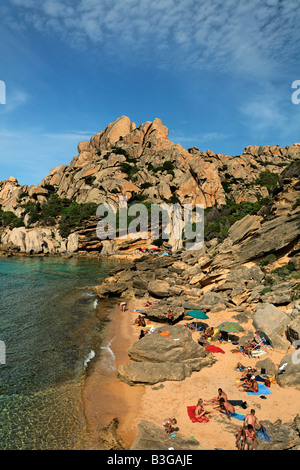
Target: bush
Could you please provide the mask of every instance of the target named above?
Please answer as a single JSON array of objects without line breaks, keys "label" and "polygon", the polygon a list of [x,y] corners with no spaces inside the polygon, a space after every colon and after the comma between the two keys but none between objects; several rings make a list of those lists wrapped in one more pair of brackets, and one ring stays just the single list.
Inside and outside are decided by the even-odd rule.
[{"label": "bush", "polygon": [[0,208],[0,226],[7,227],[15,228],[16,227],[24,226],[23,218],[18,218],[13,212],[9,211],[3,211],[1,207]]},{"label": "bush", "polygon": [[123,162],[120,166],[122,171],[126,174],[127,174],[129,180],[132,180],[133,176],[139,171],[138,167],[137,167],[126,162]]},{"label": "bush", "polygon": [[256,179],[255,183],[262,186],[266,187],[270,193],[279,183],[279,175],[275,173],[273,173],[268,170],[267,171],[261,172],[259,176],[260,177]]},{"label": "bush", "polygon": [[258,263],[260,266],[264,266],[268,265],[272,263],[277,259],[275,255],[274,254],[270,254],[268,255],[263,259],[258,262]]},{"label": "bush", "polygon": [[238,204],[234,201],[228,199],[226,204],[219,207],[215,206],[210,208],[205,209],[204,214],[205,221],[204,236],[206,241],[217,237],[222,242],[226,237],[229,229],[235,222],[243,218],[248,214],[253,215],[257,214],[267,201],[263,199],[254,203],[246,201],[244,201]]}]

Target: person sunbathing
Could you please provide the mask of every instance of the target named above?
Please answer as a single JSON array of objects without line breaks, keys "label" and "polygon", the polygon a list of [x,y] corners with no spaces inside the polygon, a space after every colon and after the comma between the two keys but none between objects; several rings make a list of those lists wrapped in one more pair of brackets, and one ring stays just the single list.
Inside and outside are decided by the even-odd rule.
[{"label": "person sunbathing", "polygon": [[255,347],[253,343],[251,343],[249,344],[244,346],[243,353],[245,355],[248,357],[252,357],[252,351],[254,348]]},{"label": "person sunbathing", "polygon": [[145,322],[144,318],[140,317],[142,316],[140,315],[139,314],[134,323],[134,325],[135,325],[139,326],[144,327],[146,326],[146,322]]},{"label": "person sunbathing", "polygon": [[145,307],[149,307],[154,305],[154,303],[149,301],[148,300],[145,304]]},{"label": "person sunbathing", "polygon": [[215,397],[210,400],[204,402],[204,404],[220,404],[220,399],[223,398],[226,402],[227,400],[227,396],[225,392],[220,388],[218,388],[218,393],[217,397]]},{"label": "person sunbathing", "polygon": [[165,431],[166,434],[170,435],[174,425],[177,424],[177,420],[175,418],[171,419],[172,418],[166,418],[168,419],[164,419],[163,423],[162,423],[164,427]]},{"label": "person sunbathing", "polygon": [[250,383],[246,383],[243,385],[244,391],[248,392],[252,392],[257,393],[258,391],[258,382],[256,380],[254,374],[252,377],[251,375]]},{"label": "person sunbathing", "polygon": [[196,406],[195,411],[195,416],[197,419],[202,418],[205,414],[209,413],[205,410],[204,409],[203,404],[203,400],[201,399],[199,399]]},{"label": "person sunbathing", "polygon": [[203,339],[207,340],[207,339],[212,337],[214,333],[214,328],[212,327],[208,327],[210,328],[205,329],[203,335],[202,334]]},{"label": "person sunbathing", "polygon": [[222,397],[219,402],[220,402],[220,407],[219,411],[223,413],[225,411],[226,416],[227,414],[228,419],[230,419],[230,414],[234,414],[235,413],[235,409],[230,402],[224,400],[224,398]]}]

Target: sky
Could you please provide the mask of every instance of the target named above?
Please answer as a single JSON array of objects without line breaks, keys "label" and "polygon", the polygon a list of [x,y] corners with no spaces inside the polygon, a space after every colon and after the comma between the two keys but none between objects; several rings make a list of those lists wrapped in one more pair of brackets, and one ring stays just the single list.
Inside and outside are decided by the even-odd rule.
[{"label": "sky", "polygon": [[234,156],[241,154],[247,145],[279,145],[283,147],[300,141],[300,105],[292,99],[294,82],[300,80],[300,0],[173,0],[8,0],[0,2],[0,181],[15,176],[20,184],[37,185],[55,166],[68,164],[77,153],[77,143],[88,139],[124,114],[138,125],[159,117],[169,130],[169,139],[187,148],[195,146],[204,151],[209,149],[215,152]]}]

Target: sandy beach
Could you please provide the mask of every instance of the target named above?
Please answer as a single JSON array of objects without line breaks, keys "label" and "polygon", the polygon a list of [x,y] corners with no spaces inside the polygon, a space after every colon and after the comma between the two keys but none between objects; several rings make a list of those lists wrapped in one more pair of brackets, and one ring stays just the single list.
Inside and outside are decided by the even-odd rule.
[{"label": "sandy beach", "polygon": [[[235,348],[230,342],[214,343],[223,350],[224,354],[216,353],[216,362],[212,367],[203,369],[180,382],[164,382],[161,387],[155,386],[130,386],[118,380],[117,369],[122,363],[130,361],[127,352],[130,345],[137,340],[141,328],[133,325],[134,321],[138,314],[135,310],[144,307],[145,299],[128,301],[126,312],[121,312],[118,306],[114,310],[106,339],[113,353],[116,368],[107,372],[105,357],[98,361],[93,372],[87,381],[84,393],[85,412],[88,423],[96,431],[107,425],[116,416],[119,420],[118,433],[122,438],[128,450],[135,439],[139,420],[145,420],[160,426],[164,418],[173,417],[177,419],[180,434],[188,438],[193,437],[199,442],[203,451],[218,448],[229,450],[235,450],[235,433],[242,422],[235,419],[229,419],[209,405],[204,408],[211,412],[208,423],[192,423],[187,414],[187,406],[196,405],[198,399],[208,400],[216,396],[218,388],[222,388],[230,400],[246,400],[248,406],[247,410],[236,408],[237,412],[247,414],[251,408],[255,408],[257,418],[262,422],[266,420],[275,423],[279,418],[283,423],[292,421],[299,411],[298,397],[300,392],[291,388],[282,388],[275,384],[271,384],[272,395],[268,395],[264,401],[258,396],[251,396],[239,389],[239,381],[241,373],[235,370],[237,362],[241,362],[246,366],[254,366],[262,358],[248,358],[240,353],[232,353],[231,350]],[[211,313],[206,321],[210,326],[216,326],[223,321],[229,321],[236,312],[224,310],[217,313]],[[268,356],[278,366],[284,353],[269,348],[263,358]],[[242,325],[245,330],[252,329],[252,320]],[[193,331],[193,338],[196,342],[201,333]],[[95,442],[95,448],[99,448],[99,442]],[[186,324],[185,319],[178,324]],[[163,326],[154,322],[153,326]]]}]

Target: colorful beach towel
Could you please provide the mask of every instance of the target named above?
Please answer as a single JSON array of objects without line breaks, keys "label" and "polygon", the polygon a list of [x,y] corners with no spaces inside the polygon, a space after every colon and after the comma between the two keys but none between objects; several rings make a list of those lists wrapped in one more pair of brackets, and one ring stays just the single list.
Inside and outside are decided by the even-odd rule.
[{"label": "colorful beach towel", "polygon": [[216,346],[212,345],[211,346],[207,346],[205,349],[211,352],[220,353],[225,353],[225,351],[224,351],[220,348]]},{"label": "colorful beach towel", "polygon": [[[246,415],[236,412],[234,413],[229,412],[229,416],[233,418],[237,419],[241,421],[244,421]],[[222,412],[220,413],[225,414],[227,413],[222,411]]]},{"label": "colorful beach towel", "polygon": [[205,414],[204,416],[200,418],[196,418],[195,415],[195,410],[196,406],[187,406],[187,412],[189,417],[193,423],[199,422],[197,423],[209,422],[209,420],[207,416]]},{"label": "colorful beach towel", "polygon": [[169,331],[164,331],[159,334],[163,336],[169,337]]},{"label": "colorful beach towel", "polygon": [[271,395],[272,393],[268,387],[263,383],[259,382],[258,385],[258,392],[247,392],[248,395]]},{"label": "colorful beach towel", "polygon": [[272,442],[271,441],[270,437],[265,427],[263,426],[258,430],[256,431],[257,435],[259,439],[259,440],[263,440],[268,442]]}]

